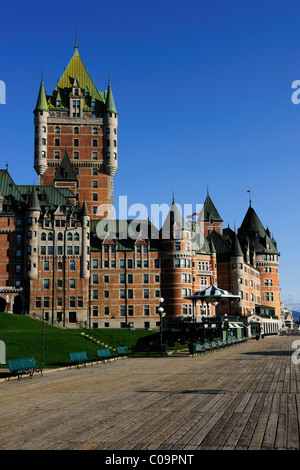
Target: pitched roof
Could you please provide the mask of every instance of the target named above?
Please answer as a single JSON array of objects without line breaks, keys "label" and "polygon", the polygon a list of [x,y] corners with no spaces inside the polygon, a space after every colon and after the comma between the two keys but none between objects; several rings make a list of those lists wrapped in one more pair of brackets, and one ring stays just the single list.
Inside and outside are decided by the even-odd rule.
[{"label": "pitched roof", "polygon": [[204,220],[211,220],[211,219],[215,221],[222,221],[222,219],[219,214],[208,193],[207,195],[204,204]]},{"label": "pitched roof", "polygon": [[64,155],[58,168],[55,176],[54,181],[61,180],[66,180],[77,181],[77,178],[75,172],[68,156],[67,151],[65,151]]},{"label": "pitched roof", "polygon": [[[101,96],[82,61],[78,51],[78,47],[76,43],[74,50],[74,53],[69,63],[57,84],[57,85],[51,97],[56,97],[56,93],[59,89],[63,90],[63,89],[72,87],[75,79],[76,78],[81,89],[88,89],[91,96],[100,101],[103,101]],[[54,106],[54,102],[52,99],[51,102]]]}]

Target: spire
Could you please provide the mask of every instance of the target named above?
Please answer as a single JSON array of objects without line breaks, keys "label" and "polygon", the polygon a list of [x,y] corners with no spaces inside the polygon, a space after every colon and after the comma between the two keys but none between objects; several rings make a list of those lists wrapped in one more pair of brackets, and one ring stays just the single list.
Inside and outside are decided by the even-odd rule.
[{"label": "spire", "polygon": [[230,253],[232,257],[243,256],[243,252],[240,245],[236,232],[234,232],[234,237],[232,242],[231,253]]},{"label": "spire", "polygon": [[84,217],[89,217],[90,215],[88,211],[87,205],[85,199],[84,200],[81,212],[81,216]]},{"label": "spire", "polygon": [[37,102],[35,110],[45,111],[49,111],[48,102],[47,104],[47,99],[44,86],[43,77],[43,72],[42,74],[41,83],[39,93]]},{"label": "spire", "polygon": [[115,106],[115,105],[112,92],[110,81],[110,77],[109,76],[109,81],[108,86],[106,98],[106,108],[108,112],[110,112],[117,113]]},{"label": "spire", "polygon": [[222,220],[219,214],[210,197],[208,193],[204,203],[204,220],[209,220],[211,219],[215,221],[222,221]]},{"label": "spire", "polygon": [[77,27],[76,25],[75,32],[75,41],[74,50],[74,54],[72,55],[76,56],[79,56],[78,48],[77,39]]},{"label": "spire", "polygon": [[40,208],[39,200],[37,195],[36,188],[37,187],[33,186],[33,190],[32,191],[30,200],[29,204],[28,211],[41,211],[41,206]]}]

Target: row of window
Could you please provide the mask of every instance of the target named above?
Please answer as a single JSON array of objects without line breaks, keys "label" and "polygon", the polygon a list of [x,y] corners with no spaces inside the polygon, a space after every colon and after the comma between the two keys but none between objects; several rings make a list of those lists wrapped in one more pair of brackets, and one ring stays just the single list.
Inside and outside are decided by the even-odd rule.
[{"label": "row of window", "polygon": [[[91,155],[93,160],[98,160],[99,158],[98,152],[97,151],[93,151]],[[79,160],[79,155],[80,157],[79,151],[74,151],[73,154],[73,159],[75,160]],[[60,159],[61,155],[61,152],[59,151],[54,151],[54,159]],[[106,152],[106,158],[109,159],[110,159],[110,152]],[[117,154],[115,151],[113,154],[114,159],[117,159]],[[46,153],[44,150],[41,155],[45,158],[46,157]],[[38,152],[36,152],[36,156],[38,156]]]},{"label": "row of window", "polygon": [[[74,236],[72,233],[68,232],[66,237],[67,241],[72,241],[74,238],[74,241],[79,241],[80,237],[79,233],[77,232],[74,233]],[[46,232],[42,232],[41,235],[41,240],[44,241],[47,239],[49,240],[47,241],[52,241],[53,239],[53,232],[49,232],[47,237]],[[61,241],[64,239],[64,235],[63,232],[59,232],[57,235],[57,240]],[[61,221],[57,221],[55,222],[59,222]]]},{"label": "row of window", "polygon": [[[77,296],[79,297],[72,296],[70,297],[69,298],[69,305],[67,305],[71,308],[76,308],[74,307],[82,308],[84,307],[84,303],[83,296]],[[40,298],[42,297],[36,297],[35,300],[35,307],[38,308],[44,307],[45,308],[49,308],[50,306],[50,298],[46,296],[47,297]],[[57,308],[59,308],[63,307],[63,298],[61,297],[56,297],[56,304]]]},{"label": "row of window", "polygon": [[[158,306],[143,305],[143,315],[146,316],[150,316],[150,313],[153,313],[158,314]],[[127,314],[130,318],[134,316],[134,306],[132,305],[128,305],[127,308]],[[99,307],[97,306],[93,306],[92,309],[92,316],[95,317],[99,316]],[[120,317],[125,317],[126,315],[126,306],[120,306],[119,313]],[[109,306],[104,306],[102,311],[104,315],[111,315],[112,313],[111,311]],[[116,312],[113,312],[114,316]]]},{"label": "row of window", "polygon": [[[119,292],[119,299],[134,299],[134,289],[120,289]],[[143,299],[149,299],[151,298],[150,289],[143,289]],[[96,289],[92,289],[92,299],[94,300],[98,300],[99,298],[99,291]],[[108,290],[104,290],[104,298],[109,298],[110,296],[110,291]],[[159,299],[160,295],[160,290],[155,290],[154,293],[154,297]]]},{"label": "row of window", "polygon": [[[92,274],[92,284],[98,284],[100,275],[96,274]],[[119,275],[119,280],[120,284],[125,284],[126,282],[126,277],[124,273],[123,273]],[[127,274],[127,283],[129,284],[133,284],[134,280],[134,275],[132,274]],[[143,283],[148,285],[149,281],[149,274],[143,274]],[[109,283],[110,281],[110,276],[104,274],[103,278],[105,283]],[[154,275],[154,280],[156,283],[160,282],[160,276],[158,275]]]}]

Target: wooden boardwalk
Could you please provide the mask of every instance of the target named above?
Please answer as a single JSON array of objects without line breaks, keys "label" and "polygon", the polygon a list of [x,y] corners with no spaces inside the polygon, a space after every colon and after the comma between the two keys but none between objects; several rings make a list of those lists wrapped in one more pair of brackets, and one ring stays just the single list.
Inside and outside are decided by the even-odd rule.
[{"label": "wooden boardwalk", "polygon": [[163,451],[228,450],[265,450],[288,449],[299,450],[300,384],[300,365],[292,363],[292,342],[300,337],[275,337],[253,340],[219,351],[196,357],[182,356],[174,357],[134,358],[102,364],[47,373],[42,377],[37,374],[31,379],[25,376],[21,381],[13,380],[0,383],[1,418],[0,423],[0,450],[7,450],[140,450]]}]

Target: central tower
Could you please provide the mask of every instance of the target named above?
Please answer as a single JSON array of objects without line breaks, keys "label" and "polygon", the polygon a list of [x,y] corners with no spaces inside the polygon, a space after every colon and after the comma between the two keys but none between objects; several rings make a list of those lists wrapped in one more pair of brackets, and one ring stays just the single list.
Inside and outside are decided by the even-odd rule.
[{"label": "central tower", "polygon": [[[47,95],[42,77],[37,103],[34,112],[35,138],[35,146],[34,167],[38,175],[39,184],[50,185],[60,188],[69,188],[72,192],[80,205],[85,201],[89,212],[92,218],[96,218],[98,206],[105,203],[113,204],[113,178],[118,166],[117,138],[118,116],[109,79],[107,90],[101,92],[96,87],[83,63],[79,54],[77,44],[75,44],[74,53],[69,63],[51,95]],[[70,167],[74,170],[70,179]]]}]

